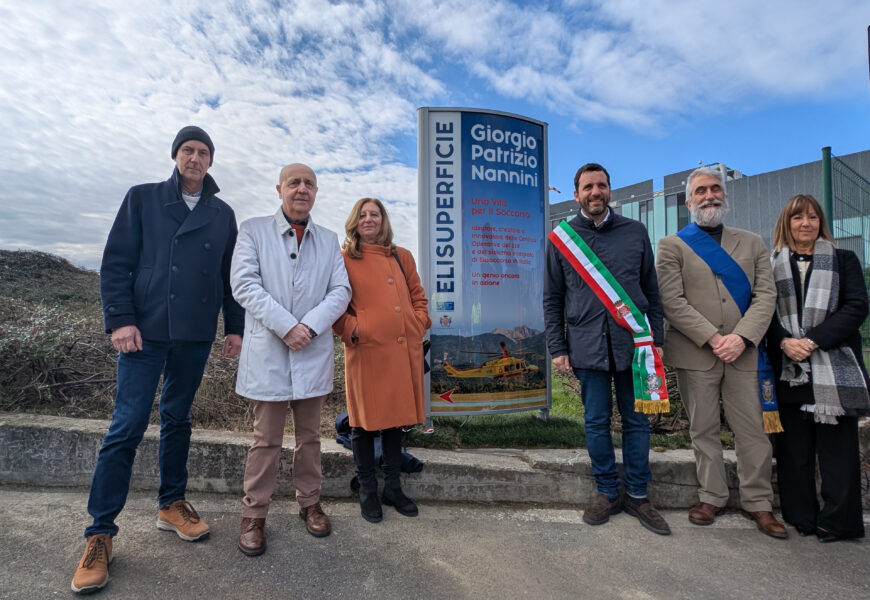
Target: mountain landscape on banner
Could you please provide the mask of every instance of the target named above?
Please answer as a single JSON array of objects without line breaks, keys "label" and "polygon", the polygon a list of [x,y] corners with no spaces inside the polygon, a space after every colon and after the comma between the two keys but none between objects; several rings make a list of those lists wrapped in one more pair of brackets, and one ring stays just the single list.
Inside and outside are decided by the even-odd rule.
[{"label": "mountain landscape on banner", "polygon": [[516,342],[538,335],[542,332],[531,328],[524,325],[520,325],[511,330],[507,330],[499,328],[493,329],[489,334],[499,334],[507,337]]},{"label": "mountain landscape on banner", "polygon": [[[441,335],[431,334],[430,362],[431,366],[430,379],[432,391],[446,391],[453,388],[457,393],[527,389],[534,389],[546,387],[547,354],[545,333],[525,326],[519,326],[510,330],[497,328],[489,332],[473,336]],[[460,379],[449,375],[444,366],[445,362],[458,369],[467,369],[478,367],[503,356],[502,341],[509,355],[524,360],[527,364],[536,366],[538,370],[507,380],[499,377]]]}]

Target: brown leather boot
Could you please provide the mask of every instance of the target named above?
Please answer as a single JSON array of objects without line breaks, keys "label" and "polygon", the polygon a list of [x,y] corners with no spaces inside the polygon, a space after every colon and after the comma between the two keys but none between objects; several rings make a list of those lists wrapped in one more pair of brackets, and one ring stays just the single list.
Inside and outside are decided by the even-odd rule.
[{"label": "brown leather boot", "polygon": [[238,545],[241,552],[248,556],[257,556],[263,554],[266,549],[266,543],[264,531],[265,518],[258,518],[242,517],[241,530]]},{"label": "brown leather boot", "polygon": [[158,511],[157,527],[162,530],[176,532],[179,537],[187,541],[197,541],[207,536],[210,531],[209,527],[187,500],[177,500],[167,507]]},{"label": "brown leather boot", "polygon": [[86,538],[86,546],[81,560],[75,572],[71,585],[72,591],[84,594],[94,592],[105,587],[109,579],[108,566],[112,558],[112,537],[108,534],[98,534]]}]

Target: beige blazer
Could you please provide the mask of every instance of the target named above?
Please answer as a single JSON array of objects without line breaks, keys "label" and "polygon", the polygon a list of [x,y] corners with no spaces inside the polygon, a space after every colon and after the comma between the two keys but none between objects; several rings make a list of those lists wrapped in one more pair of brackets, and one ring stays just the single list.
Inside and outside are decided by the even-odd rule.
[{"label": "beige blazer", "polygon": [[712,368],[718,359],[707,342],[717,332],[722,335],[737,333],[753,343],[733,364],[738,370],[753,371],[757,369],[757,345],[765,335],[775,308],[776,294],[768,250],[760,236],[747,231],[725,227],[722,233],[721,245],[746,273],[752,287],[751,305],[743,316],[719,276],[715,275],[704,261],[676,235],[664,237],[658,244],[656,268],[665,321],[664,363],[672,367],[706,371]]}]

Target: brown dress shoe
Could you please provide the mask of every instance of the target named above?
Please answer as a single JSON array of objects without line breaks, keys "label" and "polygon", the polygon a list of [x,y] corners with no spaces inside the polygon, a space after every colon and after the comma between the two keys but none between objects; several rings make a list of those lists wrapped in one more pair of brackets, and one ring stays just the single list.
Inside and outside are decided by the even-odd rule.
[{"label": "brown dress shoe", "polygon": [[711,525],[715,520],[716,516],[722,515],[725,511],[725,507],[720,507],[704,502],[699,502],[689,510],[688,517],[689,521],[696,525]]},{"label": "brown dress shoe", "polygon": [[315,537],[323,537],[328,536],[331,532],[331,526],[329,518],[323,511],[319,502],[311,506],[305,507],[300,507],[299,516],[305,521],[308,532]]},{"label": "brown dress shoe", "polygon": [[265,518],[256,518],[242,517],[241,529],[238,546],[241,552],[248,556],[257,556],[263,554],[266,548],[266,544],[264,530]]},{"label": "brown dress shoe", "polygon": [[743,511],[744,515],[751,519],[755,520],[758,529],[763,533],[774,538],[783,539],[787,538],[788,534],[786,529],[775,517],[771,511],[757,511],[753,512],[747,511]]}]

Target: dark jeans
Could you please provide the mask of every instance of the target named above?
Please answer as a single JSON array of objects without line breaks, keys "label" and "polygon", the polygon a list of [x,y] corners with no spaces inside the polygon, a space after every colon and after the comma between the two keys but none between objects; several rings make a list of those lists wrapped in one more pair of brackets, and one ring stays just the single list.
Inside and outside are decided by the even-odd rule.
[{"label": "dark jeans", "polygon": [[125,505],[136,451],[147,427],[160,375],[164,378],[159,405],[161,424],[159,451],[160,486],[158,493],[159,506],[163,508],[184,497],[187,480],[187,462],[191,433],[190,410],[211,349],[211,342],[154,342],[143,340],[143,351],[118,354],[117,385],[112,421],[99,453],[90,491],[88,511],[95,521],[85,531],[85,537],[102,533],[117,534],[118,528],[113,522]]},{"label": "dark jeans", "polygon": [[612,410],[611,378],[615,387],[617,403],[622,423],[622,447],[625,491],[633,497],[645,497],[647,493],[647,484],[651,479],[649,456],[650,424],[647,416],[634,410],[635,403],[632,374],[630,370],[615,372],[579,369],[573,370],[581,384],[581,398],[584,408],[586,439],[597,489],[613,501],[619,494],[619,478],[610,429]]}]

